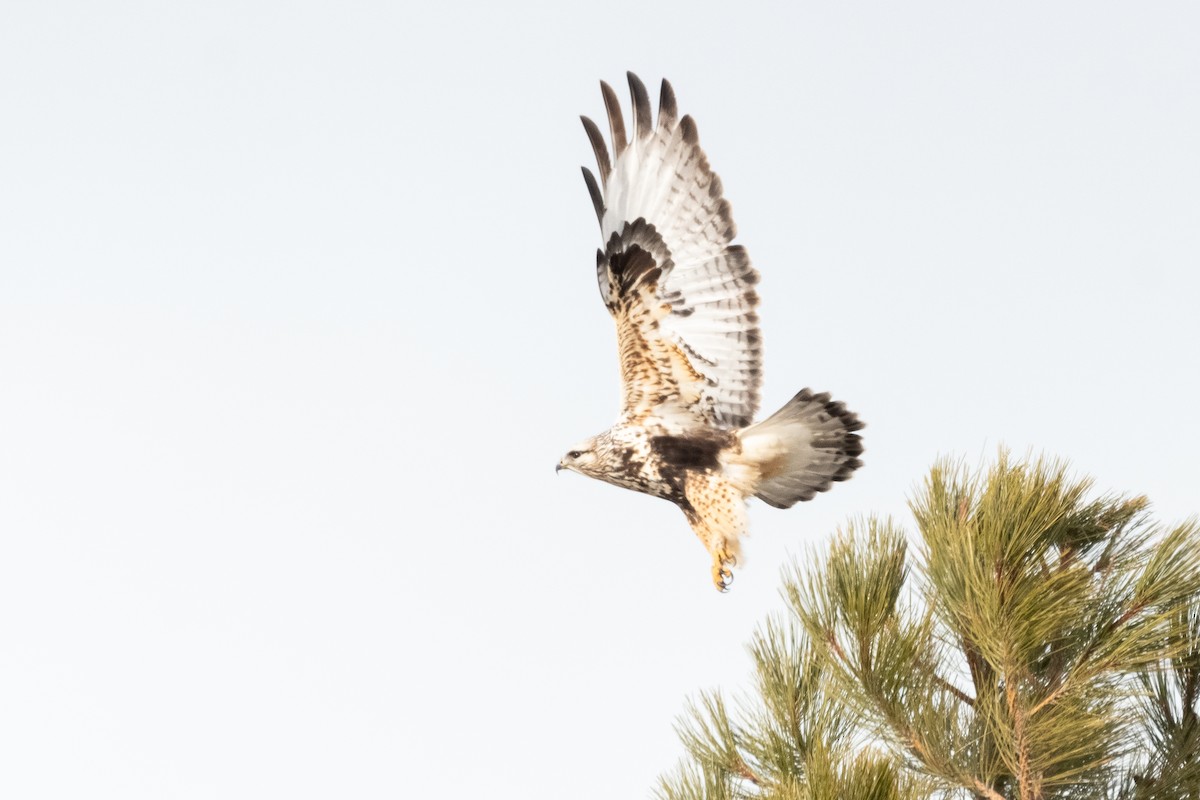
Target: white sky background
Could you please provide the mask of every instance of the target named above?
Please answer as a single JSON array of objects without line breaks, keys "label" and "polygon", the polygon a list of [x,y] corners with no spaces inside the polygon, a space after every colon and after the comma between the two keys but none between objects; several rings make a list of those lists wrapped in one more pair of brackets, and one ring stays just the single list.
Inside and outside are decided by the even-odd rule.
[{"label": "white sky background", "polygon": [[[849,515],[877,511],[908,519],[904,497],[938,454],[989,458],[1000,443],[1067,456],[1102,488],[1147,493],[1167,521],[1199,511],[1200,13],[1193,3],[821,4],[447,4],[415,10],[400,3],[11,3],[0,17],[0,795],[19,798],[642,797],[680,753],[671,724],[698,689],[748,686],[744,642],[777,600],[779,567],[822,541]],[[578,167],[593,160],[577,114],[603,118],[598,78],[626,93],[626,68],[652,86],[669,76],[731,198],[742,242],[762,273],[766,413],[804,386],[831,391],[867,420],[865,467],[848,483],[786,513],[754,504],[748,562],[725,597],[710,587],[707,556],[674,507],[552,469],[568,446],[611,423],[618,400],[614,335],[593,281],[597,226]]]}]

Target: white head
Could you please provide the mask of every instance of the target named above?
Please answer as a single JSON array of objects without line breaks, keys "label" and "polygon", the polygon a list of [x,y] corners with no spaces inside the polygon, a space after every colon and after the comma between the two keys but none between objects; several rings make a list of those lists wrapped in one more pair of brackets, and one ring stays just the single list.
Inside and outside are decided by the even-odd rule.
[{"label": "white head", "polygon": [[600,454],[597,446],[596,437],[591,437],[571,448],[558,463],[556,472],[566,469],[591,477],[599,477],[601,464]]}]

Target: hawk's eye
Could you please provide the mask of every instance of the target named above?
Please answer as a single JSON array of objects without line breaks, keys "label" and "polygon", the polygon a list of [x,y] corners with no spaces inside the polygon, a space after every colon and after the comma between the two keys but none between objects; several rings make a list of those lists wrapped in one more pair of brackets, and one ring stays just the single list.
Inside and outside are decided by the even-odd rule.
[{"label": "hawk's eye", "polygon": [[578,459],[582,454],[582,452],[577,450],[573,450],[568,452],[567,456],[572,459]]}]

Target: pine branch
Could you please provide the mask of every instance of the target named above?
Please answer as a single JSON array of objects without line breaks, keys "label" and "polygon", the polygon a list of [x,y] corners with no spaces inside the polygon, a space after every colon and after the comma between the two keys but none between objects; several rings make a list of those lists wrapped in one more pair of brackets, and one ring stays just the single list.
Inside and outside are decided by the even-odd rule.
[{"label": "pine branch", "polygon": [[[1137,605],[1124,613],[1107,626],[1102,633],[1096,635],[1086,647],[1076,660],[1079,671],[1084,671],[1086,676],[1086,669],[1098,646],[1144,610],[1143,606]],[[1029,716],[1033,716],[1046,707],[1057,701],[1072,684],[1072,679],[1077,673],[1072,670],[1066,670],[1057,675],[1052,683],[1050,692],[1030,709]]]},{"label": "pine branch", "polygon": [[945,690],[965,704],[971,707],[975,707],[975,698],[940,675],[937,670],[937,666],[929,661],[924,661],[921,666],[927,670],[928,674],[933,682]]},{"label": "pine branch", "polygon": [[1014,681],[1006,677],[1006,696],[1009,714],[1013,724],[1013,738],[1017,756],[1017,779],[1021,800],[1041,800],[1042,796],[1040,784],[1035,784],[1030,763],[1030,748],[1026,728],[1026,716],[1020,705]]},{"label": "pine branch", "polygon": [[736,763],[734,770],[738,776],[748,781],[758,787],[763,787],[764,781],[752,771],[744,759],[739,758]]},{"label": "pine branch", "polygon": [[734,719],[718,695],[707,695],[680,731],[693,760],[659,791],[665,800],[932,800],[970,795],[978,800],[1200,800],[1200,522],[1165,530],[1148,525],[1144,498],[1088,500],[1089,482],[1070,478],[1062,464],[1041,460],[1019,465],[1003,457],[985,474],[973,475],[941,463],[932,470],[920,496],[911,502],[923,549],[909,563],[905,534],[890,521],[871,518],[853,522],[836,535],[823,562],[794,570],[784,589],[795,617],[787,625],[773,620],[752,644],[759,696]]},{"label": "pine branch", "polygon": [[975,778],[972,783],[973,787],[987,800],[1008,800],[1004,796],[995,791],[992,787],[988,786],[977,778]]}]

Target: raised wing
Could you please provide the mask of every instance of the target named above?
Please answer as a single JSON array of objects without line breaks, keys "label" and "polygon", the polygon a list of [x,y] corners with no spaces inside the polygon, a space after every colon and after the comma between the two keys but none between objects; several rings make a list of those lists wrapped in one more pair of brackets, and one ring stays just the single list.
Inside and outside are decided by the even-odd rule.
[{"label": "raised wing", "polygon": [[722,195],[722,186],[699,145],[696,126],[689,116],[678,118],[671,84],[663,80],[657,124],[653,122],[646,88],[633,73],[628,73],[635,122],[628,138],[619,102],[611,86],[601,82],[613,147],[612,159],[599,128],[587,116],[582,119],[596,156],[600,181],[585,167],[583,172],[600,224],[604,247],[596,253],[601,296],[616,322],[624,393],[623,415],[634,420],[653,415],[728,428],[749,426],[758,407],[761,378],[761,337],[755,312],[757,275],[743,247],[729,244],[736,233],[728,202]]}]

